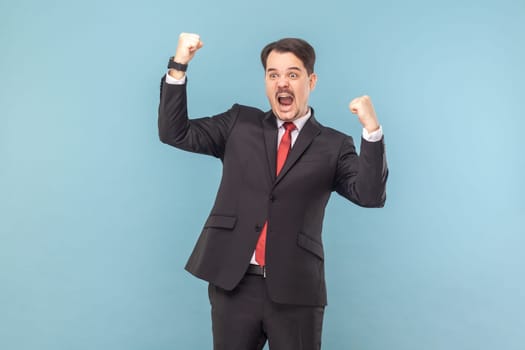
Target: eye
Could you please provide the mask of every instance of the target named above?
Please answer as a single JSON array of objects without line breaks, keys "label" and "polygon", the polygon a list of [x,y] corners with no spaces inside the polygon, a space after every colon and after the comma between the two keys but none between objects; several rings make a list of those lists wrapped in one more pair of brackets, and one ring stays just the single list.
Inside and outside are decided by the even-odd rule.
[{"label": "eye", "polygon": [[293,79],[297,79],[299,76],[297,73],[293,72],[292,71],[289,75],[290,78]]},{"label": "eye", "polygon": [[269,73],[268,75],[269,79],[272,79],[273,80],[278,78],[278,74],[276,73]]}]

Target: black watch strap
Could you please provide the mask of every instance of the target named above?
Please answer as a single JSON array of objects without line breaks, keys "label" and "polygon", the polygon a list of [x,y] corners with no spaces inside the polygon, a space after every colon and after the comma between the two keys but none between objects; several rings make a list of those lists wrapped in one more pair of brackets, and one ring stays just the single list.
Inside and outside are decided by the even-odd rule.
[{"label": "black watch strap", "polygon": [[170,57],[169,62],[167,68],[170,69],[174,69],[178,71],[186,72],[187,68],[188,68],[188,64],[182,64],[175,61],[174,60],[174,56]]}]

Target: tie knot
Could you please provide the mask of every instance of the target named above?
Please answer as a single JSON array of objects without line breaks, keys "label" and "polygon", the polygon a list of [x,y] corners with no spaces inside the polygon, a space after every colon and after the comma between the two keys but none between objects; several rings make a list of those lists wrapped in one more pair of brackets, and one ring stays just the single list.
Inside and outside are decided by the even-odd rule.
[{"label": "tie knot", "polygon": [[294,123],[292,122],[285,122],[284,124],[283,122],[283,127],[284,127],[286,131],[290,132],[296,129],[296,127]]}]

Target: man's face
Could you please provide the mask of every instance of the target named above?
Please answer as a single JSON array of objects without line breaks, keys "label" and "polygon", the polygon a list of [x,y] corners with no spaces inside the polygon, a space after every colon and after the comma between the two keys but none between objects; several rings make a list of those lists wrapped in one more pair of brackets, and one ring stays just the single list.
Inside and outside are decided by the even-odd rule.
[{"label": "man's face", "polygon": [[266,93],[272,110],[277,117],[284,121],[292,121],[305,115],[308,110],[308,100],[310,92],[314,89],[317,78],[315,73],[308,75],[307,71],[300,59],[292,53],[288,52],[283,53],[272,51],[267,58],[265,75]]}]

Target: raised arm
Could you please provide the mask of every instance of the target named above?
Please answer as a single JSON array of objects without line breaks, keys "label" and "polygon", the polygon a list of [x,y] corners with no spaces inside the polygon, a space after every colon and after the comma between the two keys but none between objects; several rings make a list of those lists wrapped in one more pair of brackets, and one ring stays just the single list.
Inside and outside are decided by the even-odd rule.
[{"label": "raised arm", "polygon": [[[167,76],[163,76],[161,83],[161,88],[158,118],[159,137],[162,142],[187,151],[211,155],[222,159],[228,133],[236,118],[238,111],[237,106],[224,113],[215,116],[189,120],[188,116],[185,68],[197,52],[203,45],[198,34],[181,33],[176,53],[172,60],[176,62],[175,66],[180,69],[170,69]],[[171,77],[173,81],[166,82]]]},{"label": "raised arm", "polygon": [[353,202],[364,207],[383,207],[386,199],[386,183],[388,175],[388,170],[382,131],[379,123],[370,97],[366,96],[362,96],[354,99],[349,105],[349,108],[352,113],[356,114],[364,129],[359,157],[356,153],[354,145],[350,139],[342,145],[341,152],[339,158],[336,180],[336,191]]}]

